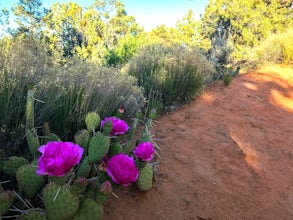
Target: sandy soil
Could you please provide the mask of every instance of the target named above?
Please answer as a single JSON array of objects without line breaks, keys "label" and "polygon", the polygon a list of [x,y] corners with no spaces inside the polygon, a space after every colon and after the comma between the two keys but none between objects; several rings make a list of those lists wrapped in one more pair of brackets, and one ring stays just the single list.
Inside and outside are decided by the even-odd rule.
[{"label": "sandy soil", "polygon": [[192,103],[174,112],[159,118],[152,131],[161,149],[158,159],[159,163],[156,167],[156,175],[153,189],[145,193],[139,191],[133,186],[129,188],[122,187],[115,191],[119,198],[112,197],[105,207],[106,220],[171,220],[175,219],[222,220],[293,220],[293,67],[270,66],[261,70],[237,76],[229,86],[225,87],[221,81],[215,83],[199,98]]}]

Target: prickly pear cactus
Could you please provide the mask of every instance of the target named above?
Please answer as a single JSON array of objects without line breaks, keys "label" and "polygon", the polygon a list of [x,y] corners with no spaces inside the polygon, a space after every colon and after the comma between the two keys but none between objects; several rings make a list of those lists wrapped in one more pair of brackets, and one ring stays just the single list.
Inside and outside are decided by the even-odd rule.
[{"label": "prickly pear cactus", "polygon": [[123,152],[123,149],[121,144],[119,143],[115,143],[111,145],[109,151],[109,156],[111,157],[118,154]]},{"label": "prickly pear cactus", "polygon": [[31,129],[26,129],[26,138],[29,148],[31,155],[36,156],[38,153],[38,149],[40,145],[40,142],[34,129],[30,130]]},{"label": "prickly pear cactus", "polygon": [[113,125],[112,125],[111,121],[106,121],[108,122],[104,123],[103,128],[103,133],[105,136],[109,136],[112,130]]},{"label": "prickly pear cactus", "polygon": [[103,209],[102,205],[99,204],[92,200],[93,199],[86,198],[86,199],[82,201],[79,209],[77,213],[72,219],[75,220],[88,220],[90,219],[101,220],[103,216]]},{"label": "prickly pear cactus", "polygon": [[71,189],[70,189],[72,193],[78,195],[82,193],[86,190],[88,183],[86,177],[77,177],[74,181],[72,187],[71,185]]},{"label": "prickly pear cactus", "polygon": [[100,124],[100,117],[97,113],[93,112],[91,112],[87,114],[85,120],[86,126],[88,131],[91,132],[95,131],[95,130]]},{"label": "prickly pear cactus", "polygon": [[142,168],[139,173],[139,176],[137,181],[137,185],[139,189],[143,191],[147,191],[151,189],[152,187],[153,177],[154,173],[153,172],[153,168],[148,164]]},{"label": "prickly pear cactus", "polygon": [[98,132],[96,135],[91,138],[88,151],[88,157],[89,163],[95,163],[101,160],[108,153],[110,145],[110,139],[102,134],[103,133]]},{"label": "prickly pear cactus", "polygon": [[28,90],[27,94],[26,111],[26,128],[31,129],[35,128],[34,127],[34,91],[32,90]]},{"label": "prickly pear cactus", "polygon": [[55,134],[50,131],[49,123],[47,122],[45,122],[43,126],[43,136],[44,134],[42,141],[43,144],[45,144],[50,141],[61,141],[60,137],[59,136]]},{"label": "prickly pear cactus", "polygon": [[19,168],[16,175],[16,178],[21,191],[23,191],[26,197],[31,198],[32,198],[37,195],[38,191],[39,192],[43,185],[45,181],[43,176],[40,176],[36,174],[36,167],[30,164],[26,164]]},{"label": "prickly pear cactus", "polygon": [[15,177],[18,169],[22,166],[29,163],[29,162],[26,158],[22,157],[18,157],[12,156],[13,157],[9,157],[9,159],[3,163],[3,167],[2,169],[5,174],[11,177]]},{"label": "prickly pear cactus", "polygon": [[48,219],[51,220],[57,220],[72,219],[72,218],[78,210],[79,206],[79,197],[71,193],[69,189],[64,185],[63,186],[59,186],[53,183],[49,183],[44,189],[43,194],[43,203],[47,212]]},{"label": "prickly pear cactus", "polygon": [[47,220],[46,212],[45,214],[43,211],[36,209],[31,209],[33,210],[29,210],[20,215],[17,219],[18,220]]},{"label": "prickly pear cactus", "polygon": [[14,200],[14,195],[11,191],[7,190],[6,191],[2,191],[0,194],[0,218],[3,215],[8,211]]},{"label": "prickly pear cactus", "polygon": [[92,166],[89,162],[89,161],[87,156],[86,158],[84,158],[80,165],[80,166],[77,172],[77,176],[80,177],[80,176],[87,177],[89,174],[91,170]]},{"label": "prickly pear cactus", "polygon": [[76,144],[77,144],[84,149],[84,155],[88,154],[87,153],[88,147],[90,136],[89,132],[87,131],[89,130],[84,129],[79,131],[78,131],[76,135],[75,133],[74,139]]}]

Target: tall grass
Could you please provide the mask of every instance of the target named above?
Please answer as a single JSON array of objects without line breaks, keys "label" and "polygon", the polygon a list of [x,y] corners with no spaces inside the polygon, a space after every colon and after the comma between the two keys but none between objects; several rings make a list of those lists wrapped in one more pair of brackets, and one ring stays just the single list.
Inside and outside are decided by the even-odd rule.
[{"label": "tall grass", "polygon": [[117,69],[112,68],[98,67],[85,63],[81,63],[59,68],[54,72],[54,78],[50,75],[44,78],[37,86],[37,97],[46,103],[38,103],[36,107],[40,113],[37,117],[37,121],[49,121],[50,126],[53,131],[62,135],[66,138],[82,127],[84,127],[84,116],[90,111],[98,112],[102,118],[108,116],[113,115],[122,104],[125,108],[125,115],[129,118],[133,116],[138,110],[142,108],[144,99],[140,90],[135,86],[136,82],[135,78],[123,74]]},{"label": "tall grass", "polygon": [[132,58],[128,63],[127,72],[131,75],[137,77],[139,86],[143,87],[144,91],[146,97],[150,95],[155,98],[154,102],[161,102],[165,107],[177,106],[185,103],[193,99],[203,88],[206,83],[212,79],[215,72],[214,68],[200,52],[196,49],[191,49],[184,46],[176,45],[171,46],[157,45],[150,45],[141,50],[136,57]]},{"label": "tall grass", "polygon": [[25,114],[26,94],[29,89],[34,88],[36,96],[35,109],[36,120],[35,121],[35,126],[41,136],[41,128],[44,123],[48,122],[51,130],[56,133],[64,140],[71,140],[72,136],[79,128],[84,127],[84,119],[86,114],[90,111],[94,111],[98,113],[103,117],[113,115],[120,105],[124,105],[125,109],[125,117],[129,119],[144,105],[144,99],[141,90],[137,87],[135,78],[121,73],[118,69],[97,67],[92,64],[81,62],[77,60],[73,60],[62,67],[56,67],[52,65],[45,46],[40,41],[33,39],[15,39],[13,43],[8,41],[1,41],[0,64],[1,68],[0,75],[0,147],[4,149],[10,155],[19,150],[24,143],[25,129]]}]

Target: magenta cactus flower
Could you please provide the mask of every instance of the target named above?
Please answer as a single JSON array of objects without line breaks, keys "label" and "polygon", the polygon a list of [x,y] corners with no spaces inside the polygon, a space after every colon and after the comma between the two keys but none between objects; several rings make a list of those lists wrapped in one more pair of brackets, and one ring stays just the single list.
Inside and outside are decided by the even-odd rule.
[{"label": "magenta cactus flower", "polygon": [[57,176],[61,177],[70,171],[73,166],[77,165],[80,161],[84,150],[80,146],[70,142],[62,142],[52,141],[44,145],[40,146],[38,150],[43,154],[38,158],[38,167],[36,171],[37,175],[42,175]]},{"label": "magenta cactus flower", "polygon": [[106,171],[115,183],[124,185],[125,186],[129,186],[131,182],[136,182],[139,172],[137,167],[136,166],[133,158],[125,154],[120,153],[110,158],[108,162],[108,166]]},{"label": "magenta cactus flower", "polygon": [[154,156],[155,150],[153,147],[151,142],[142,142],[137,145],[133,152],[135,156],[143,161],[148,161],[152,160]]},{"label": "magenta cactus flower", "polygon": [[126,133],[129,129],[129,127],[125,121],[121,119],[114,117],[107,117],[103,119],[101,123],[101,127],[104,127],[104,124],[109,121],[112,123],[112,129],[110,133],[110,135],[122,135]]}]

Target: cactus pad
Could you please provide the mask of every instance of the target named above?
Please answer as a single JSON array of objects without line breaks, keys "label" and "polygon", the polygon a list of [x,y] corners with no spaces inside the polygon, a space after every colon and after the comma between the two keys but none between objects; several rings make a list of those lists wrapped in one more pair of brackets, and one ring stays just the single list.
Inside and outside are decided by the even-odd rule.
[{"label": "cactus pad", "polygon": [[32,198],[37,195],[44,183],[44,177],[36,174],[36,168],[29,164],[25,164],[27,165],[24,165],[18,169],[16,176],[17,181],[20,188],[28,198]]},{"label": "cactus pad", "polygon": [[20,215],[17,219],[18,220],[47,220],[46,213],[45,213],[41,211],[37,210],[32,209],[34,210],[30,210]]},{"label": "cactus pad", "polygon": [[111,144],[109,151],[109,156],[111,157],[118,154],[123,152],[123,149],[120,143],[116,143],[112,145]]},{"label": "cactus pad", "polygon": [[43,195],[43,201],[47,214],[49,220],[57,220],[72,219],[72,218],[78,210],[79,206],[79,200],[78,196],[73,195],[70,191],[65,185],[61,186],[55,185],[54,183],[50,183],[44,188]]},{"label": "cactus pad", "polygon": [[22,157],[17,157],[13,156],[8,158],[10,159],[6,161],[4,161],[2,171],[7,175],[11,177],[15,177],[16,175],[17,170],[22,166],[29,163],[29,162],[26,158]]},{"label": "cactus pad", "polygon": [[153,174],[154,176],[153,169],[148,163],[147,165],[142,168],[139,173],[139,176],[137,181],[137,185],[139,189],[139,190],[143,191],[147,191],[151,189],[152,188]]},{"label": "cactus pad", "polygon": [[99,161],[108,153],[110,145],[110,139],[102,134],[103,133],[98,132],[95,136],[91,138],[88,151],[88,157],[89,163],[95,163]]},{"label": "cactus pad", "polygon": [[90,172],[92,167],[90,163],[89,165],[88,157],[84,158],[80,165],[80,166],[77,172],[77,176],[81,177],[80,176],[86,177],[88,176]]},{"label": "cactus pad", "polygon": [[87,153],[88,146],[89,140],[89,136],[90,138],[89,132],[86,130],[84,129],[79,131],[75,134],[74,139],[76,144],[80,146],[84,149],[84,155],[88,154]]},{"label": "cactus pad", "polygon": [[84,199],[86,200],[82,201],[80,208],[77,213],[73,218],[73,220],[86,220],[90,219],[101,220],[103,216],[103,207],[91,199]]},{"label": "cactus pad", "polygon": [[38,138],[35,130],[34,129],[30,130],[31,129],[26,129],[26,138],[29,148],[31,155],[34,156],[38,154],[38,149],[40,145],[40,142]]},{"label": "cactus pad", "polygon": [[14,195],[11,191],[7,190],[0,193],[0,217],[8,211],[14,200]]},{"label": "cactus pad", "polygon": [[86,126],[88,131],[90,132],[95,131],[95,130],[100,124],[100,117],[97,113],[93,112],[91,112],[87,114],[85,120]]},{"label": "cactus pad", "polygon": [[34,127],[34,91],[32,90],[28,90],[27,94],[26,111],[26,128],[31,129],[35,128]]}]

